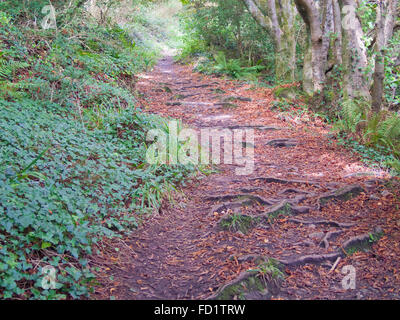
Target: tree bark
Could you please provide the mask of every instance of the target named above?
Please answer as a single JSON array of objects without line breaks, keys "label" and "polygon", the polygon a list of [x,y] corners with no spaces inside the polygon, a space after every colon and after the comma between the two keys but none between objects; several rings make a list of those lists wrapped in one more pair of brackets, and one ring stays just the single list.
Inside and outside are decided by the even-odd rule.
[{"label": "tree bark", "polygon": [[385,49],[388,44],[390,38],[392,37],[394,28],[398,1],[396,0],[390,0],[385,3],[383,2],[378,2],[376,10],[377,10],[376,25],[375,60],[375,68],[373,76],[373,84],[371,89],[372,109],[374,113],[380,112],[383,100],[384,90],[385,62]]},{"label": "tree bark", "polygon": [[344,99],[363,99],[369,102],[371,98],[369,92],[367,77],[365,73],[368,64],[367,61],[367,51],[362,39],[363,33],[361,23],[356,13],[357,5],[358,5],[356,0],[339,0],[342,14],[342,34],[343,38],[342,47],[343,69],[343,89]]},{"label": "tree bark", "polygon": [[[278,1],[272,0],[268,0],[272,3],[275,2],[278,7],[276,17],[280,32],[279,38],[276,39],[280,41],[279,42],[276,58],[277,59],[276,64],[277,71],[276,72],[277,78],[281,80],[291,82],[295,81],[296,59],[296,41],[294,25],[296,13],[296,9],[291,0],[282,0]],[[271,20],[274,24],[275,17]]]},{"label": "tree bark", "polygon": [[279,81],[286,81],[291,82],[295,81],[296,55],[296,43],[294,25],[296,10],[290,0],[269,0],[265,1],[255,0],[243,0],[249,12],[258,23],[261,26],[271,34],[273,38],[276,50],[275,69],[276,79]]},{"label": "tree bark", "polygon": [[[322,21],[320,15],[316,2],[311,0],[294,0],[298,11],[306,24],[310,38],[311,44],[311,55],[312,89],[312,93],[322,91],[324,85],[325,75],[325,71],[327,56],[326,47],[324,44],[324,38]],[[307,64],[306,68],[310,68]],[[305,70],[305,74],[309,71]]]},{"label": "tree bark", "polygon": [[339,0],[332,0],[333,13],[334,21],[334,28],[335,38],[334,49],[336,57],[336,64],[341,66],[342,62],[342,23],[341,18],[340,7],[338,1]]}]

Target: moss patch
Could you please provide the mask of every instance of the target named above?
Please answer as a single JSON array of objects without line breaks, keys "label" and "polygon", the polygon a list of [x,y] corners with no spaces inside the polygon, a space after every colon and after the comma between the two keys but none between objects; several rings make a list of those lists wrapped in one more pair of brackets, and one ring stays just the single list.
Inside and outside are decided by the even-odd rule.
[{"label": "moss patch", "polygon": [[369,250],[373,244],[383,237],[384,233],[380,228],[377,229],[370,233],[368,239],[366,236],[364,239],[360,239],[346,246],[344,250],[346,254],[350,256],[351,255],[357,252],[364,252]]},{"label": "moss patch", "polygon": [[328,192],[323,195],[319,198],[319,201],[321,206],[325,206],[328,202],[333,201],[347,201],[357,196],[364,191],[362,187],[358,185],[350,185],[352,186],[347,186],[336,190],[332,192]]},{"label": "moss patch", "polygon": [[264,286],[261,279],[257,276],[258,272],[252,271],[242,275],[239,280],[225,286],[219,293],[215,299],[218,300],[232,300],[237,299],[242,300],[246,300],[249,293],[252,292],[257,292],[266,298],[270,297],[268,290]]},{"label": "moss patch", "polygon": [[277,260],[268,258],[259,264],[256,269],[249,270],[240,274],[238,278],[222,287],[213,298],[217,300],[231,300],[235,299],[246,300],[263,300],[270,299],[274,295],[279,293],[280,284],[284,279],[284,275],[281,264]]}]

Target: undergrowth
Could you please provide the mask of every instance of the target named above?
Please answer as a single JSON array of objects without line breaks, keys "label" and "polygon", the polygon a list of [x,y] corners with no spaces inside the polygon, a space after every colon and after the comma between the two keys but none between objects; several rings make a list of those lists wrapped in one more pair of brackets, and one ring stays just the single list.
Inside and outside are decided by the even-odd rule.
[{"label": "undergrowth", "polygon": [[335,123],[333,128],[339,135],[339,144],[346,146],[360,154],[363,161],[369,165],[378,165],[382,167],[392,168],[394,174],[400,174],[400,117],[397,113],[384,110],[378,113],[372,113],[368,104],[361,101],[344,101],[342,104],[339,118]]},{"label": "undergrowth", "polygon": [[249,67],[244,66],[240,59],[227,59],[223,52],[219,52],[211,57],[204,56],[200,59],[199,59],[194,67],[194,71],[206,74],[226,75],[234,79],[238,79],[257,80],[258,77],[260,77],[260,71],[264,70],[266,67],[261,65],[257,65]]},{"label": "undergrowth", "polygon": [[180,17],[184,37],[181,42],[179,55],[175,58],[181,62],[196,62],[195,71],[207,74],[225,75],[237,79],[250,80],[254,81],[260,78],[271,77],[274,73],[274,60],[275,56],[271,37],[254,20],[251,15],[246,9],[242,1],[228,0],[211,0],[207,4],[184,1],[185,5]]},{"label": "undergrowth", "polygon": [[[86,14],[82,8],[69,9],[55,1],[56,10],[61,12],[57,17],[61,22],[56,29],[45,30],[32,23],[25,23],[36,14],[40,19],[40,6],[48,3],[33,2],[15,5],[14,1],[2,1],[0,5],[0,270],[0,297],[24,299],[70,299],[88,295],[94,278],[88,263],[94,245],[107,238],[119,237],[137,227],[142,216],[158,208],[162,198],[196,171],[193,166],[148,165],[145,160],[147,145],[145,138],[148,130],[165,127],[166,119],[142,113],[133,94],[136,80],[135,75],[153,65],[158,52],[135,41],[126,29],[113,23],[100,24]],[[51,265],[56,271],[54,286],[43,286],[44,272]]]}]

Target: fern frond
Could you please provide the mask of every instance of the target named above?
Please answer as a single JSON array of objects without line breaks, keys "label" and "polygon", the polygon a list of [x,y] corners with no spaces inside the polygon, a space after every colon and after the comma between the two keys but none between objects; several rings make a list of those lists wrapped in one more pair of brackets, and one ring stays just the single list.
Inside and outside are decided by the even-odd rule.
[{"label": "fern frond", "polygon": [[345,131],[353,133],[356,133],[357,129],[357,125],[361,122],[366,120],[367,116],[367,111],[365,106],[363,102],[348,99],[342,102],[342,106],[340,116],[344,132]]},{"label": "fern frond", "polygon": [[0,80],[11,80],[11,76],[18,70],[21,69],[26,68],[30,65],[28,63],[24,62],[17,61],[11,60],[0,59]]},{"label": "fern frond", "polygon": [[384,121],[382,123],[379,130],[380,135],[389,139],[394,140],[399,139],[400,141],[400,116],[395,113],[389,117]]}]

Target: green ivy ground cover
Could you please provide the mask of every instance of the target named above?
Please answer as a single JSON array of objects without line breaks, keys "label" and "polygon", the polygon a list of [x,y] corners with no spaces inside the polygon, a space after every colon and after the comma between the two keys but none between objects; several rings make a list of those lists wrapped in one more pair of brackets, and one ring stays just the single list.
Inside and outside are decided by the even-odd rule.
[{"label": "green ivy ground cover", "polygon": [[[147,147],[145,139],[148,129],[165,127],[165,120],[157,116],[144,114],[137,107],[132,90],[135,74],[153,64],[157,53],[135,45],[123,30],[115,26],[102,27],[87,23],[70,24],[67,29],[55,31],[31,29],[18,26],[14,15],[0,10],[0,249],[0,298],[51,299],[76,298],[88,295],[93,275],[88,265],[88,258],[92,252],[94,245],[106,237],[118,237],[131,231],[138,225],[141,216],[159,205],[163,195],[196,171],[193,166],[148,166],[145,161]],[[48,265],[57,269],[56,287],[43,287],[43,270]]]}]

